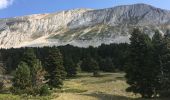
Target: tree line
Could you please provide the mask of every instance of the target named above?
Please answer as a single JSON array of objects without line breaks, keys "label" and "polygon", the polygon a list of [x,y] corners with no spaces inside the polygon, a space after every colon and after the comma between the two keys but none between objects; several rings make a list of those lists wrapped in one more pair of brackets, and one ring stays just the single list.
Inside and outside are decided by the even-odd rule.
[{"label": "tree line", "polygon": [[[125,58],[127,58],[123,55],[128,47],[128,44],[116,44],[104,45],[104,44],[99,47],[95,47],[97,48],[91,46],[87,48],[82,48],[76,47],[69,45],[57,47],[29,48],[21,48],[1,49],[0,52],[0,61],[4,63],[1,69],[4,69],[1,74],[8,74],[14,76],[13,80],[12,78],[12,83],[11,92],[15,94],[19,94],[40,95],[45,95],[50,94],[49,88],[51,90],[54,88],[62,88],[63,82],[66,78],[73,77],[77,76],[77,72],[83,71],[88,72],[92,72],[94,76],[100,76],[99,72],[101,71],[108,72],[114,72],[117,70],[123,70],[122,63],[125,63]],[[122,61],[119,66],[119,58],[121,62]]]},{"label": "tree line", "polygon": [[82,63],[86,61],[88,62],[93,61],[97,62],[97,64],[100,70],[106,72],[112,72],[116,70],[124,70],[124,65],[125,65],[128,53],[128,48],[129,44],[123,43],[121,44],[111,44],[107,45],[103,44],[102,45],[98,47],[94,47],[90,46],[91,47],[85,48],[77,47],[69,45],[56,47],[51,47],[33,48],[16,48],[4,49],[0,49],[0,61],[2,61],[4,65],[3,67],[6,71],[7,74],[13,73],[17,67],[23,56],[25,51],[27,51],[27,49],[33,49],[35,54],[37,58],[38,59],[42,62],[42,66],[45,66],[46,59],[45,59],[48,55],[48,51],[51,49],[55,48],[59,49],[60,52],[63,58],[63,65],[65,66],[66,70],[75,70],[73,69],[68,69],[71,68],[66,65],[71,65],[76,67],[79,70],[85,71],[89,71],[92,69],[88,68],[84,68],[83,65],[81,66]]}]

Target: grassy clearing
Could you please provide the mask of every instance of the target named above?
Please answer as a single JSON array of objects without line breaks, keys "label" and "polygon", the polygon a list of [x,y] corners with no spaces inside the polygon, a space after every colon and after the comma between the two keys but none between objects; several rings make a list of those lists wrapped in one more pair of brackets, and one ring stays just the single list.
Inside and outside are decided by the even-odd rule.
[{"label": "grassy clearing", "polygon": [[56,97],[52,96],[35,96],[37,97],[33,96],[21,95],[22,96],[17,95],[7,94],[0,94],[0,100],[51,100],[51,99]]},{"label": "grassy clearing", "polygon": [[0,94],[0,100],[21,100],[21,97],[17,95],[7,94]]},{"label": "grassy clearing", "polygon": [[[138,94],[136,95],[132,93],[127,93],[125,90],[129,85],[125,83],[124,73],[103,73],[102,72],[101,77],[93,77],[91,73],[79,73],[77,77],[75,78],[68,79],[64,81],[64,85],[62,89],[58,89],[54,90],[54,92],[51,96],[39,97],[40,96],[34,97],[23,95],[21,96],[9,94],[0,94],[0,100],[52,100],[50,99],[55,100],[148,100],[146,99],[140,99],[140,95]],[[156,100],[170,100],[168,99],[153,99]]]},{"label": "grassy clearing", "polygon": [[92,74],[90,73],[81,73],[75,78],[69,79],[64,82],[63,90],[60,94],[60,92],[56,92],[56,95],[58,95],[58,98],[53,99],[56,100],[129,100],[138,98],[141,95],[136,95],[132,93],[127,93],[125,90],[128,86],[125,81],[124,75],[126,74],[122,73],[103,73],[102,72],[101,77],[92,77]]}]

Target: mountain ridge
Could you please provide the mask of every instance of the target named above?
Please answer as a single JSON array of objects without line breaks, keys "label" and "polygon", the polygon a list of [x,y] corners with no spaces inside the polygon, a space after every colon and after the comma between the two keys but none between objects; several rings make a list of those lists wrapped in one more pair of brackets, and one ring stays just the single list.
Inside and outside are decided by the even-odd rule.
[{"label": "mountain ridge", "polygon": [[151,36],[154,34],[154,30],[158,30],[163,33],[170,28],[170,10],[165,10],[158,8],[145,4],[135,4],[133,5],[129,5],[117,6],[112,8],[100,9],[96,10],[92,9],[80,9],[68,10],[50,14],[36,14],[27,16],[11,18],[7,19],[0,19],[0,47],[3,48],[20,47],[31,46],[35,47],[59,45],[64,45],[69,44],[81,47],[94,46],[98,46],[103,43],[107,44],[114,43],[120,43],[129,42],[130,34],[134,27],[139,27]]}]

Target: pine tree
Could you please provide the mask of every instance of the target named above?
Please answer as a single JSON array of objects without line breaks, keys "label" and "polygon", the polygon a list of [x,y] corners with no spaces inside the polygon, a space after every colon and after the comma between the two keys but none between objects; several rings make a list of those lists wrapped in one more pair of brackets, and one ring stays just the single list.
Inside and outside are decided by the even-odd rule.
[{"label": "pine tree", "polygon": [[98,61],[93,60],[95,59],[90,59],[89,63],[89,67],[90,65],[92,67],[93,75],[93,76],[97,77],[95,76],[99,76],[99,66],[97,62]]},{"label": "pine tree", "polygon": [[85,57],[84,58],[82,61],[81,66],[81,70],[84,71],[89,72],[93,72],[93,70],[89,62],[91,62],[91,58],[92,59],[90,55],[88,55]]},{"label": "pine tree", "polygon": [[45,71],[44,71],[40,60],[36,58],[36,56],[33,48],[29,48],[27,49],[26,50],[23,55],[22,60],[24,62],[29,66],[31,73],[30,72],[31,76],[31,79],[32,87],[40,87],[40,83],[41,84],[43,83],[39,81],[42,80],[44,75],[45,75]]},{"label": "pine tree", "polygon": [[167,31],[164,38],[164,46],[162,59],[161,72],[161,76],[160,74],[161,78],[160,76],[161,86],[161,96],[169,96],[170,94],[170,66],[169,68],[170,64],[170,35],[169,31]]},{"label": "pine tree", "polygon": [[43,87],[43,83],[44,77],[46,73],[42,66],[41,62],[38,58],[37,60],[36,58],[35,63],[31,69],[32,73],[31,71],[32,77],[33,82],[32,80],[33,83],[33,87],[34,86],[39,89],[42,85]]},{"label": "pine tree", "polygon": [[33,67],[35,63],[36,59],[36,56],[33,48],[26,48],[26,49],[22,57],[21,61],[25,62],[29,65],[27,66]]},{"label": "pine tree", "polygon": [[107,58],[103,59],[100,59],[100,63],[99,66],[100,64],[100,68],[102,71],[109,72],[114,72],[115,71],[115,67],[111,58]]},{"label": "pine tree", "polygon": [[24,62],[20,62],[20,65],[19,63],[17,70],[16,68],[16,72],[13,80],[13,87],[12,91],[15,93],[23,93],[27,91],[25,90],[31,87],[31,80],[30,82],[31,78],[31,74],[29,73],[31,73],[29,68],[27,64]]},{"label": "pine tree", "polygon": [[65,58],[64,62],[64,66],[67,73],[67,76],[70,77],[75,77],[77,73],[77,66],[73,61],[71,57],[70,58],[66,57],[68,58]]},{"label": "pine tree", "polygon": [[59,50],[60,49],[58,49],[54,47],[52,49],[51,47],[48,51],[48,56],[46,58],[46,65],[45,63],[46,67],[46,70],[48,73],[47,79],[49,80],[48,84],[50,85],[48,86],[59,88],[63,85],[63,79],[65,79],[66,75],[66,74],[63,64],[63,59],[61,54]]},{"label": "pine tree", "polygon": [[130,49],[129,60],[128,65],[126,69],[126,73],[127,83],[131,86],[126,90],[129,92],[139,93],[141,94],[143,98],[149,98],[154,94],[155,86],[155,73],[152,71],[157,69],[154,69],[153,62],[152,54],[153,52],[152,47],[151,40],[147,35],[143,33],[138,29],[134,29],[134,30],[130,39]]},{"label": "pine tree", "polygon": [[156,31],[155,32],[155,33],[152,38],[153,50],[153,60],[155,69],[154,67],[153,72],[154,74],[155,72],[155,78],[156,82],[155,80],[155,86],[154,84],[155,88],[155,93],[154,93],[155,95],[160,94],[160,91],[162,91],[161,86],[162,82],[161,82],[163,78],[163,57],[165,49],[165,43],[163,37],[158,30]]},{"label": "pine tree", "polygon": [[[5,73],[5,71],[3,63],[3,58],[1,52],[0,53],[0,75],[6,74]],[[0,80],[0,91],[3,91],[4,87],[4,83],[3,80]]]},{"label": "pine tree", "polygon": [[24,62],[27,66],[28,67],[30,72],[29,71],[30,75],[30,79],[29,77],[30,82],[30,86],[25,89],[25,91],[26,91],[30,94],[37,95],[35,94],[39,94],[39,92],[40,88],[44,85],[43,81],[45,73],[45,70],[44,72],[43,68],[41,64],[41,61],[40,60],[36,58],[36,56],[34,52],[34,49],[32,48],[28,48],[24,53],[22,59],[21,57],[21,62]]}]

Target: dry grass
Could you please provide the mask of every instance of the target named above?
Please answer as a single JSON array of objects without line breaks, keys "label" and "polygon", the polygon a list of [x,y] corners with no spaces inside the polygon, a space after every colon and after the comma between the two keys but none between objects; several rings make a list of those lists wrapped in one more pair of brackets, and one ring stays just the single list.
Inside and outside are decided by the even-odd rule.
[{"label": "dry grass", "polygon": [[129,100],[134,99],[140,97],[140,95],[135,95],[132,93],[127,93],[125,90],[128,86],[125,81],[124,77],[124,73],[104,73],[100,74],[103,76],[99,77],[92,77],[92,74],[88,73],[81,73],[77,78],[71,79],[66,80],[64,86],[62,90],[62,91],[54,93],[59,96],[57,97],[59,98],[54,98],[54,100]]},{"label": "dry grass", "polygon": [[[88,73],[80,73],[77,78],[68,79],[64,81],[64,85],[62,89],[60,90],[55,90],[55,91],[51,96],[43,97],[38,97],[40,96],[34,97],[20,96],[9,94],[0,94],[0,100],[51,100],[49,99],[53,98],[53,100],[147,100],[145,99],[140,99],[140,95],[136,95],[132,93],[128,93],[124,90],[128,87],[128,84],[126,84],[124,76],[126,74],[122,73],[103,73],[102,72],[101,77],[92,77],[92,74]],[[161,100],[170,100],[168,99],[158,99]],[[157,99],[152,99],[155,100],[159,100]]]}]

